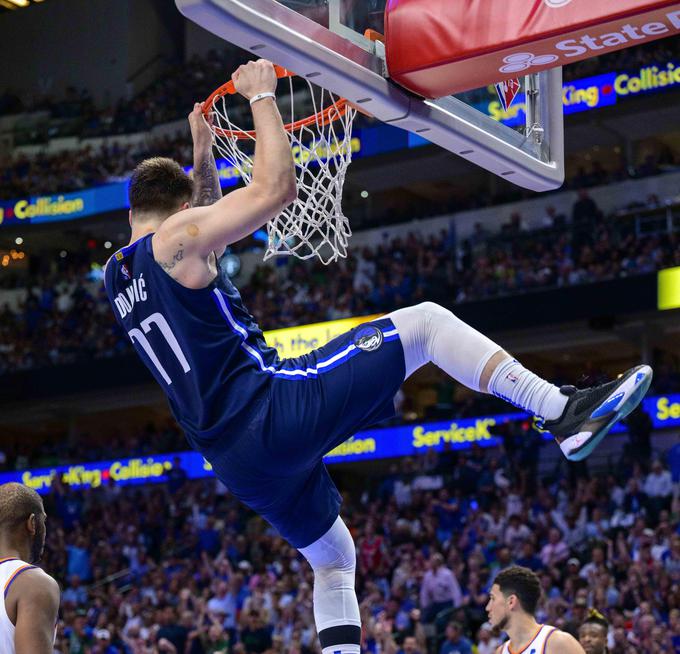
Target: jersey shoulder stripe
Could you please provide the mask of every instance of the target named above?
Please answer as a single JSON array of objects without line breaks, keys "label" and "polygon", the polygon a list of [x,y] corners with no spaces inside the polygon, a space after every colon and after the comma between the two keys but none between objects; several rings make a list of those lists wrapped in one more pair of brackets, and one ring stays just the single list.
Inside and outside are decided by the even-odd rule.
[{"label": "jersey shoulder stripe", "polygon": [[541,652],[541,654],[545,654],[547,647],[548,640],[557,630],[558,629],[553,627],[547,634],[545,638]]},{"label": "jersey shoulder stripe", "polygon": [[36,569],[37,566],[26,564],[18,568],[14,572],[8,579],[5,584],[4,591],[4,597],[6,600],[11,585],[18,576],[24,572],[31,569]]}]

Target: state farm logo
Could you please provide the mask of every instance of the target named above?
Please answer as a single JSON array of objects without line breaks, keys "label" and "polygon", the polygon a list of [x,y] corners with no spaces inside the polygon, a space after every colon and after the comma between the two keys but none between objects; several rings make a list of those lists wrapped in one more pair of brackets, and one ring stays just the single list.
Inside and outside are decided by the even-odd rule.
[{"label": "state farm logo", "polygon": [[544,0],[544,2],[548,7],[553,8],[560,8],[566,6],[572,2],[572,0]]},{"label": "state farm logo", "polygon": [[524,71],[534,66],[542,66],[551,64],[559,60],[558,55],[539,55],[537,56],[532,53],[515,53],[507,56],[503,59],[504,65],[499,69],[501,73],[508,74]]},{"label": "state farm logo", "polygon": [[[566,64],[592,56],[599,56],[618,49],[639,45],[647,41],[673,35],[680,31],[680,10],[675,10],[658,17],[658,20],[647,22],[644,15],[638,19],[630,18],[623,20],[615,26],[610,24],[602,28],[595,26],[590,27],[587,32],[574,32],[569,38],[555,39],[549,44],[541,44],[542,48],[546,47],[555,48],[555,54],[535,54],[531,52],[518,52],[506,55],[503,59],[498,70],[505,75],[514,75],[533,68],[546,69]],[[545,3],[555,6],[563,6],[574,0],[544,0]],[[527,44],[520,47],[531,47]]]}]

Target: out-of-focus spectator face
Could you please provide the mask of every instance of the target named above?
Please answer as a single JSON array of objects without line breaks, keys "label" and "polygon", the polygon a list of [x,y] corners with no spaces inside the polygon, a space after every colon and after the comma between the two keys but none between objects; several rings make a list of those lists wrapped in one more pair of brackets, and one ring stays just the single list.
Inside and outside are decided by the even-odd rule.
[{"label": "out-of-focus spectator face", "polygon": [[251,630],[255,630],[259,629],[263,626],[261,617],[259,612],[253,610],[248,617],[248,626]]},{"label": "out-of-focus spectator face", "polygon": [[512,562],[512,553],[508,547],[501,547],[498,552],[497,557],[501,567],[505,567]]},{"label": "out-of-focus spectator face", "polygon": [[578,596],[574,599],[572,610],[573,618],[577,623],[581,622],[585,619],[587,612],[588,607],[588,603],[587,598],[582,596]]},{"label": "out-of-focus spectator face", "polygon": [[641,636],[645,636],[650,635],[656,623],[654,616],[648,614],[642,616],[639,621],[638,626],[638,631]]},{"label": "out-of-focus spectator face", "polygon": [[579,629],[579,641],[586,654],[605,654],[607,643],[607,629],[602,625],[590,622],[583,624]]},{"label": "out-of-focus spectator face", "polygon": [[217,624],[212,624],[208,631],[208,636],[209,640],[213,642],[217,642],[224,638],[224,630],[221,625]]},{"label": "out-of-focus spectator face", "polygon": [[186,628],[191,629],[195,623],[195,618],[194,614],[190,611],[183,611],[181,618],[181,625]]},{"label": "out-of-focus spectator face", "polygon": [[418,648],[416,638],[411,636],[407,636],[404,640],[403,646],[402,648],[405,654],[415,654],[418,652]]},{"label": "out-of-focus spectator face", "polygon": [[456,642],[460,639],[461,635],[461,628],[458,623],[452,622],[447,625],[446,630],[446,638],[452,642]]},{"label": "out-of-focus spectator face", "polygon": [[172,625],[176,620],[176,616],[174,608],[169,606],[163,610],[161,619],[164,625]]},{"label": "out-of-focus spectator face", "polygon": [[492,633],[486,624],[481,626],[478,632],[477,637],[478,642],[484,644],[488,643],[491,639]]}]

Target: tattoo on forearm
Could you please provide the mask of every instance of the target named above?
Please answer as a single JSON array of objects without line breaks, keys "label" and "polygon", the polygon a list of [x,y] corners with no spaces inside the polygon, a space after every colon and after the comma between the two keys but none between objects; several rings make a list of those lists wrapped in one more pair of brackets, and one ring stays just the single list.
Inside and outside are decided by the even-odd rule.
[{"label": "tattoo on forearm", "polygon": [[169,263],[162,261],[158,261],[161,268],[167,272],[171,270],[175,267],[177,263],[183,259],[183,245],[181,242],[177,251],[173,256],[172,261]]},{"label": "tattoo on forearm", "polygon": [[218,201],[222,196],[218,172],[213,155],[210,152],[209,155],[203,158],[200,163],[194,170],[194,191],[192,201],[192,206],[208,206]]}]

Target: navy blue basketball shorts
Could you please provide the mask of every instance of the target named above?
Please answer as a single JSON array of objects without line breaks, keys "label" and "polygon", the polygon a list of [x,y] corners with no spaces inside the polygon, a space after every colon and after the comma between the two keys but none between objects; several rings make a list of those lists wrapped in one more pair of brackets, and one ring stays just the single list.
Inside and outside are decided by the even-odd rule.
[{"label": "navy blue basketball shorts", "polygon": [[280,367],[272,377],[269,399],[262,421],[248,426],[246,437],[241,437],[222,450],[212,446],[209,457],[217,475],[235,496],[265,518],[296,548],[308,546],[328,531],[338,516],[341,498],[322,461],[323,456],[359,431],[395,415],[394,397],[405,377],[404,354],[399,336],[391,320],[385,318],[361,325],[334,339],[324,346],[300,357],[282,360]]}]

